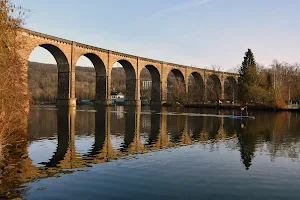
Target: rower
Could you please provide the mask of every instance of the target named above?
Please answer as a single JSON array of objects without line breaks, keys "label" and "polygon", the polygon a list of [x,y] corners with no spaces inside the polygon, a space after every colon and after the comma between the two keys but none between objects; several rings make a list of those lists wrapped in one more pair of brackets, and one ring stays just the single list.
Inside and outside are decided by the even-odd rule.
[{"label": "rower", "polygon": [[247,116],[248,116],[247,105],[246,106],[242,106],[240,109],[240,115],[242,116],[244,111],[245,111]]}]

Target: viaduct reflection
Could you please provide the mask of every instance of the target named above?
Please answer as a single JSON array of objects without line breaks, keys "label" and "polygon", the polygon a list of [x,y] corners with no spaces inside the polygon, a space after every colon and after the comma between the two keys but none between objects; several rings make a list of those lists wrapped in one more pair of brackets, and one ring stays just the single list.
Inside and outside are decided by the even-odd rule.
[{"label": "viaduct reflection", "polygon": [[[94,143],[87,154],[81,155],[76,152],[75,144],[74,140],[76,111],[69,109],[57,111],[57,119],[58,143],[56,151],[51,159],[44,166],[49,167],[72,168],[83,167],[91,163],[98,163],[107,161],[131,154],[136,154],[181,145],[186,145],[200,141],[209,141],[212,145],[217,142],[229,139],[236,138],[236,145],[234,148],[240,150],[241,161],[247,171],[252,164],[252,161],[258,148],[263,148],[259,145],[268,141],[271,158],[274,159],[276,155],[290,157],[298,157],[293,148],[285,148],[284,152],[281,145],[287,142],[294,144],[293,139],[296,137],[287,137],[287,139],[283,139],[285,133],[294,134],[299,133],[300,127],[299,123],[297,123],[298,117],[290,117],[291,113],[281,113],[276,116],[271,118],[267,114],[257,115],[256,120],[233,120],[228,118],[210,117],[202,117],[169,112],[163,107],[153,107],[146,111],[141,111],[141,106],[133,107],[125,107],[123,114],[123,119],[112,126],[112,112],[110,107],[101,107],[94,113],[95,129]],[[112,133],[115,137],[117,127],[124,131],[118,136],[123,139],[121,145],[113,148],[112,141]],[[234,113],[223,113],[217,110],[215,114],[236,114]],[[287,123],[281,119],[288,118]],[[146,135],[141,135],[141,133],[146,133]]]},{"label": "viaduct reflection", "polygon": [[[126,107],[122,112],[122,116],[117,110],[117,116],[112,116],[111,107],[100,107],[93,113],[89,116],[94,116],[94,142],[86,154],[80,154],[76,151],[74,139],[75,135],[75,124],[76,110],[61,108],[56,112],[57,122],[57,134],[58,142],[56,150],[52,157],[47,162],[41,163],[46,167],[69,168],[74,168],[85,167],[92,163],[98,163],[105,162],[128,155],[141,153],[176,146],[189,144],[200,141],[207,141],[213,146],[216,142],[236,138],[235,146],[231,147],[240,151],[241,161],[245,168],[249,169],[256,152],[259,147],[258,143],[280,140],[285,132],[298,133],[299,126],[294,117],[289,119],[293,120],[288,124],[279,119],[285,116],[279,116],[271,119],[267,116],[259,115],[256,120],[235,120],[227,118],[213,117],[202,117],[174,112],[167,112],[167,108],[161,107],[153,107],[146,111],[141,111],[141,107]],[[284,154],[289,157],[294,151],[283,151],[275,145],[269,145],[271,157],[275,158],[278,153]],[[112,145],[113,137],[121,138],[122,142],[116,146]],[[228,111],[216,111],[216,115],[225,114],[236,114]],[[274,131],[280,132],[280,134],[274,134]]]},{"label": "viaduct reflection", "polygon": [[[93,164],[105,162],[116,159],[127,155],[157,150],[202,141],[211,146],[218,144],[227,145],[225,141],[231,141],[231,144],[225,147],[239,150],[242,164],[247,171],[250,168],[255,157],[255,152],[260,152],[265,151],[270,155],[271,161],[278,157],[299,158],[300,130],[299,115],[295,113],[288,113],[284,112],[271,116],[267,113],[256,114],[256,120],[235,120],[227,118],[209,117],[204,117],[182,114],[178,112],[167,112],[167,108],[161,107],[154,107],[144,112],[140,107],[133,107],[126,107],[123,113],[116,112],[117,116],[113,116],[112,107],[107,107],[97,108],[96,112],[91,112],[88,116],[93,118],[91,122],[88,126],[94,127],[94,139],[93,143],[85,154],[79,154],[76,149],[75,144],[75,135],[76,129],[75,124],[77,112],[73,109],[61,108],[50,115],[56,115],[56,121],[52,120],[57,127],[46,125],[52,129],[57,129],[57,145],[55,151],[48,161],[42,163],[38,166],[34,165],[31,159],[28,155],[28,147],[26,142],[15,147],[11,151],[9,155],[0,167],[2,184],[0,184],[0,191],[6,191],[7,188],[17,188],[23,183],[32,181],[38,178],[53,176],[59,173],[65,173],[65,169],[83,168]],[[117,137],[123,141],[118,145],[112,144]],[[216,111],[216,114],[234,114],[227,111]],[[38,129],[33,129],[35,133]],[[31,136],[35,140],[36,136]],[[80,131],[84,130],[81,126]],[[50,134],[46,131],[47,136]]]},{"label": "viaduct reflection", "polygon": [[[187,145],[199,141],[209,141],[220,140],[240,136],[238,139],[241,151],[241,155],[244,165],[249,168],[255,149],[249,144],[249,137],[244,134],[245,130],[241,127],[240,122],[231,126],[232,120],[224,123],[225,118],[192,116],[176,113],[169,113],[164,107],[154,107],[147,111],[141,111],[141,107],[126,107],[123,114],[123,122],[119,121],[111,126],[112,123],[111,118],[112,113],[110,107],[99,107],[94,114],[95,127],[94,142],[86,154],[81,155],[76,151],[74,139],[75,137],[75,128],[76,110],[68,108],[60,108],[57,112],[57,134],[58,142],[56,150],[52,157],[46,162],[40,163],[47,167],[65,168],[63,169],[84,167],[92,164],[104,162],[124,156],[132,154],[136,154],[175,146],[182,145]],[[119,147],[113,147],[112,142],[112,133],[118,125],[123,126],[124,134],[120,136],[123,140]],[[143,135],[145,141],[141,136],[141,132],[146,132],[146,136]]]},{"label": "viaduct reflection", "polygon": [[[157,150],[175,146],[186,145],[200,141],[204,141],[212,146],[219,141],[235,139],[234,146],[229,147],[240,151],[241,161],[245,169],[249,169],[255,156],[255,152],[262,148],[263,143],[268,142],[267,148],[273,160],[277,156],[298,157],[295,140],[296,136],[284,138],[283,134],[295,134],[299,133],[300,127],[297,117],[292,117],[289,123],[284,122],[283,118],[288,117],[283,113],[279,116],[271,119],[267,116],[263,115],[258,115],[257,119],[249,121],[214,117],[202,117],[177,113],[169,112],[163,107],[156,107],[152,108],[147,111],[141,111],[141,107],[125,107],[121,121],[116,124],[112,124],[112,116],[111,107],[101,107],[91,114],[94,118],[95,127],[93,144],[86,153],[82,154],[78,153],[75,146],[75,132],[76,110],[62,108],[56,111],[57,135],[57,145],[55,151],[48,161],[40,163],[41,167],[34,167],[30,158],[25,163],[31,164],[32,171],[38,172],[40,168],[46,168],[69,169],[85,167],[93,164],[105,162],[119,158],[123,156]],[[118,145],[112,145],[112,142],[116,136],[115,130],[119,128],[118,126],[123,126],[124,132],[117,136],[123,141]],[[283,148],[288,145],[282,146],[283,141],[293,148]]]}]

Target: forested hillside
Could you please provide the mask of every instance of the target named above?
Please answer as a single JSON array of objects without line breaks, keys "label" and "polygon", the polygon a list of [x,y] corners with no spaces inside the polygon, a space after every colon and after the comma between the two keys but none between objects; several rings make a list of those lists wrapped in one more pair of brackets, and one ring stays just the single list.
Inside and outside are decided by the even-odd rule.
[{"label": "forested hillside", "polygon": [[[52,64],[46,64],[33,62],[29,62],[28,76],[29,82],[29,89],[32,95],[33,101],[38,101],[55,102],[57,94],[57,66]],[[88,67],[82,67],[78,66],[76,69],[76,99],[94,99],[95,95],[95,72],[94,68]],[[125,94],[126,87],[125,83],[126,79],[125,72],[123,68],[115,67],[112,71],[112,90],[123,92]],[[141,74],[141,80],[151,80],[150,74],[147,70],[143,70]]]}]

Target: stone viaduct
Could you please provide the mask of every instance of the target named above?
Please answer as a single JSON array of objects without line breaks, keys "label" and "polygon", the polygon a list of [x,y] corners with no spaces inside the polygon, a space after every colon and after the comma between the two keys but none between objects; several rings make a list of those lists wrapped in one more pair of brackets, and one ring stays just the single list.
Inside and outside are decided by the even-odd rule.
[{"label": "stone viaduct", "polygon": [[123,66],[126,74],[126,104],[132,105],[138,105],[141,103],[140,98],[140,74],[143,68],[147,68],[151,74],[152,82],[151,104],[164,104],[167,100],[167,81],[168,75],[172,72],[184,85],[188,94],[188,81],[190,76],[193,76],[198,84],[203,86],[205,92],[207,80],[211,78],[219,84],[221,89],[220,99],[224,99],[224,84],[226,79],[236,84],[239,76],[233,73],[221,72],[176,64],[150,59],[118,52],[91,46],[37,32],[29,30],[21,29],[19,36],[24,42],[25,47],[21,50],[21,54],[26,63],[25,70],[27,73],[27,61],[32,51],[39,46],[44,48],[50,52],[54,57],[57,63],[58,69],[58,83],[57,106],[76,106],[75,83],[75,69],[77,61],[81,56],[87,57],[94,64],[96,75],[96,92],[95,103],[109,105],[111,102],[110,96],[111,88],[111,73],[113,65],[117,62]]}]

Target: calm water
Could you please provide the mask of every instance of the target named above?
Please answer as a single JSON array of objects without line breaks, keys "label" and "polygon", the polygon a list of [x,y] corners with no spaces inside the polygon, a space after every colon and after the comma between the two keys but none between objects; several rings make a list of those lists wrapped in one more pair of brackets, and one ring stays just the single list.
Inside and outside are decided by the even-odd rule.
[{"label": "calm water", "polygon": [[251,120],[230,119],[225,116],[237,114],[232,111],[208,109],[156,108],[117,107],[96,109],[87,107],[78,107],[76,111],[72,110],[51,108],[32,108],[28,128],[28,141],[24,146],[20,147],[22,152],[17,151],[10,156],[9,160],[14,166],[11,173],[1,181],[3,191],[8,189],[25,199],[207,199],[300,199],[300,115],[296,113],[282,112],[249,112],[257,119]]}]

